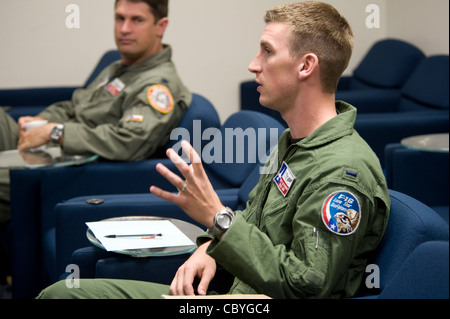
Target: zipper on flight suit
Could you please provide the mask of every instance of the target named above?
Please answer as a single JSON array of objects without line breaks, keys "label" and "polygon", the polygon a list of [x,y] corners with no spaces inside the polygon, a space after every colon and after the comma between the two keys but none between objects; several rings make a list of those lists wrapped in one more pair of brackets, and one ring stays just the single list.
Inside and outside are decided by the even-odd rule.
[{"label": "zipper on flight suit", "polygon": [[316,243],[315,248],[317,251],[319,244],[319,235],[318,231],[316,227],[314,227],[313,230],[313,237],[317,238],[316,239]]}]

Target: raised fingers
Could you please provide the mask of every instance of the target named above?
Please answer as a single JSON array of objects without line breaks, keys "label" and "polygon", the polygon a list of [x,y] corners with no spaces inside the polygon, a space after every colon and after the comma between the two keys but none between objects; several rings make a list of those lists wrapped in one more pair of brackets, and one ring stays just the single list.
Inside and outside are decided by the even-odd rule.
[{"label": "raised fingers", "polygon": [[202,163],[201,158],[192,146],[186,141],[182,141],[181,146],[185,153],[189,155],[189,159],[192,164],[192,169],[194,173],[198,176],[200,176],[205,173],[204,172],[203,164]]},{"label": "raised fingers", "polygon": [[162,164],[157,164],[156,169],[160,175],[167,179],[172,185],[178,189],[180,189],[184,187],[185,181]]}]

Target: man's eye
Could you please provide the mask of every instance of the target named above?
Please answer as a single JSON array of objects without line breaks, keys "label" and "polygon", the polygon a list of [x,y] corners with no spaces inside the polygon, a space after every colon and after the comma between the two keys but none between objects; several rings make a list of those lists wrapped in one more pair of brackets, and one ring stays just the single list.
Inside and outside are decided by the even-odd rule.
[{"label": "man's eye", "polygon": [[264,52],[268,55],[270,55],[272,53],[270,49],[266,48],[264,48]]}]

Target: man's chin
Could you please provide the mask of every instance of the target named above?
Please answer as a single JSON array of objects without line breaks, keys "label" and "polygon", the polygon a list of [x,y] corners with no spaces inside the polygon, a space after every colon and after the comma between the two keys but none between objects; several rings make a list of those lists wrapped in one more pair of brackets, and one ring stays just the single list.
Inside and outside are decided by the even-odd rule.
[{"label": "man's chin", "polygon": [[274,108],[270,106],[273,105],[268,100],[261,97],[260,97],[259,101],[260,105],[261,105],[266,108],[271,109],[272,109]]}]

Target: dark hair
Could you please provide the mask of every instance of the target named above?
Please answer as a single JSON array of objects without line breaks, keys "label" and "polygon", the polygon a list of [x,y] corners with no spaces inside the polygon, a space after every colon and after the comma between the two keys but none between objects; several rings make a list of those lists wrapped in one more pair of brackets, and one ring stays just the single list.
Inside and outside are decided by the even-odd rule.
[{"label": "dark hair", "polygon": [[[141,2],[147,3],[150,9],[150,12],[155,16],[155,20],[156,22],[163,18],[168,17],[168,4],[169,0],[125,0],[127,1],[136,3]],[[115,0],[115,4],[116,6],[119,0]]]}]

